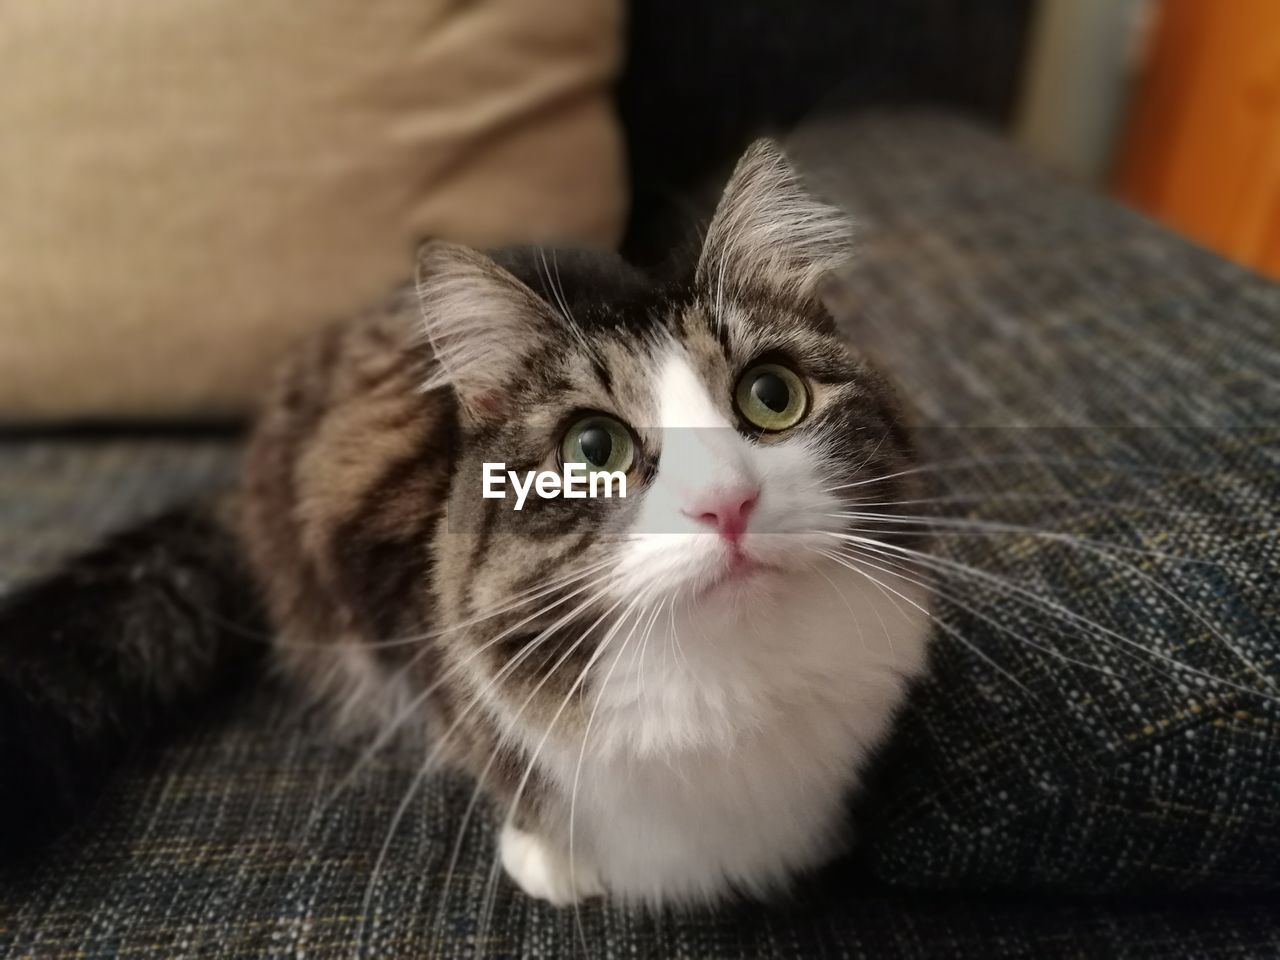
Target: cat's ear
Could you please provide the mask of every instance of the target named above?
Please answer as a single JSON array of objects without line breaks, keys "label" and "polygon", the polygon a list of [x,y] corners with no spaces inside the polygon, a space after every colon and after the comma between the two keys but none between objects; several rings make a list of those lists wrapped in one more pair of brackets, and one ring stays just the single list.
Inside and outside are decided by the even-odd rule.
[{"label": "cat's ear", "polygon": [[754,142],[738,163],[722,195],[708,229],[696,270],[697,284],[714,289],[741,287],[764,289],[792,299],[805,300],[817,297],[819,284],[825,275],[849,259],[854,225],[845,212],[812,196],[779,146],[773,141],[765,139]]},{"label": "cat's ear", "polygon": [[491,421],[505,416],[510,387],[526,365],[529,353],[543,342],[554,321],[547,305],[519,280],[488,257],[465,246],[431,239],[419,247],[416,269],[416,288],[423,329],[431,344],[437,365],[426,385],[427,389],[448,384],[454,389],[465,417],[478,422]]}]

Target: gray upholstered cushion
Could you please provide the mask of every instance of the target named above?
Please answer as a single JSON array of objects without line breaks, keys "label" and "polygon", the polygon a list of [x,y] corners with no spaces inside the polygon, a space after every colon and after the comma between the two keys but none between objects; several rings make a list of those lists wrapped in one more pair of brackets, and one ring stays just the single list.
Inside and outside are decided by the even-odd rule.
[{"label": "gray upholstered cushion", "polygon": [[[140,755],[117,780],[92,819],[37,863],[0,872],[0,953],[43,956],[350,956],[358,945],[370,956],[569,956],[582,937],[589,955],[753,957],[999,955],[1256,956],[1280,951],[1280,924],[1271,908],[1280,850],[1275,702],[1248,692],[1276,675],[1276,447],[1280,299],[1275,288],[1027,165],[998,141],[948,119],[873,117],[841,130],[841,158],[827,173],[864,219],[864,252],[844,292],[850,333],[892,368],[922,416],[921,444],[939,469],[934,517],[1005,523],[1000,531],[937,523],[939,556],[1016,582],[947,577],[933,677],[919,691],[861,806],[862,849],[801,889],[792,905],[653,917],[593,903],[575,917],[523,898],[493,872],[492,828],[481,812],[462,830],[469,786],[453,779],[429,779],[390,839],[387,829],[415,774],[414,755],[387,754],[335,795],[356,753],[334,747],[279,689],[262,683],[160,752]],[[8,443],[0,453],[0,581],[17,581],[102,522],[114,525],[227,476],[235,450],[222,442]],[[1073,902],[1060,893],[1163,891],[1161,901]],[[1219,902],[1173,900],[1169,890],[1253,890],[1253,899]],[[959,899],[982,889],[1013,887],[1033,898]],[[1078,622],[1027,605],[1033,594],[1075,612]],[[457,866],[446,903],[443,882],[459,837]],[[384,840],[389,848],[376,884],[369,883]]]},{"label": "gray upholstered cushion", "polygon": [[1280,288],[1163,232],[1141,218],[1010,156],[1008,148],[954,122],[925,118],[872,120],[828,133],[828,184],[863,214],[866,242],[841,298],[850,335],[893,371],[922,423],[920,440],[938,501],[920,506],[938,540],[942,620],[933,669],[905,720],[864,828],[871,870],[885,882],[932,889],[1033,889],[1076,892],[1280,889],[1280,402]]}]

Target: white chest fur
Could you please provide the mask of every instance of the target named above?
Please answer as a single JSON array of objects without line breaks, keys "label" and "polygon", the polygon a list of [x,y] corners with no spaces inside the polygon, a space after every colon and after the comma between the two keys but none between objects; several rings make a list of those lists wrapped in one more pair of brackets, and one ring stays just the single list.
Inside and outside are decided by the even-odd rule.
[{"label": "white chest fur", "polygon": [[734,887],[761,894],[839,851],[845,832],[845,799],[863,759],[885,736],[906,684],[923,666],[927,600],[920,586],[877,574],[888,590],[853,572],[830,567],[821,573],[740,586],[697,604],[697,613],[681,612],[679,603],[617,638],[617,652],[601,655],[588,703],[597,703],[586,744],[546,744],[541,762],[565,794],[565,837],[571,832],[574,859],[589,866],[613,895],[650,902],[714,898]]}]

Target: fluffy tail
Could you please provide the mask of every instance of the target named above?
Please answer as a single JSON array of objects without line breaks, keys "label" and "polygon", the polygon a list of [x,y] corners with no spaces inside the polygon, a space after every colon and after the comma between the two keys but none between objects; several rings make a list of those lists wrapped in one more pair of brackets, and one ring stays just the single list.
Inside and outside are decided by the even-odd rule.
[{"label": "fluffy tail", "polygon": [[126,752],[161,728],[184,718],[264,646],[262,617],[235,538],[214,506],[167,514],[112,539],[45,580],[0,602],[0,855],[15,853],[49,839],[95,798],[113,768]]}]

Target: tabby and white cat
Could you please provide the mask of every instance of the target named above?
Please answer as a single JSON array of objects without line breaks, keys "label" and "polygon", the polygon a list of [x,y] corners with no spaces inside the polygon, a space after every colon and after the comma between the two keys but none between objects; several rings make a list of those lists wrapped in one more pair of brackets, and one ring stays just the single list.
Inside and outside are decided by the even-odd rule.
[{"label": "tabby and white cat", "polygon": [[[281,375],[251,439],[240,491],[216,510],[173,515],[122,537],[9,604],[0,652],[0,778],[5,826],[68,808],[94,788],[114,757],[144,729],[190,709],[191,701],[256,647],[242,628],[246,591],[264,599],[278,666],[335,709],[340,727],[410,730],[429,755],[470,773],[504,818],[499,855],[509,875],[528,893],[560,905],[602,893],[649,903],[713,899],[731,890],[762,896],[839,851],[860,764],[885,737],[907,682],[923,668],[929,596],[918,578],[878,570],[873,578],[834,556],[833,534],[856,532],[841,511],[864,490],[879,505],[911,497],[912,447],[888,387],[840,338],[817,293],[825,275],[846,256],[849,226],[841,212],[810,197],[776,145],[760,141],[738,163],[696,256],[674,277],[660,283],[607,254],[518,252],[490,257],[438,241],[421,249],[416,284],[379,313],[331,330],[300,353]],[[484,462],[523,472],[578,462],[627,475],[626,498],[531,497],[523,504],[481,497]]]}]

